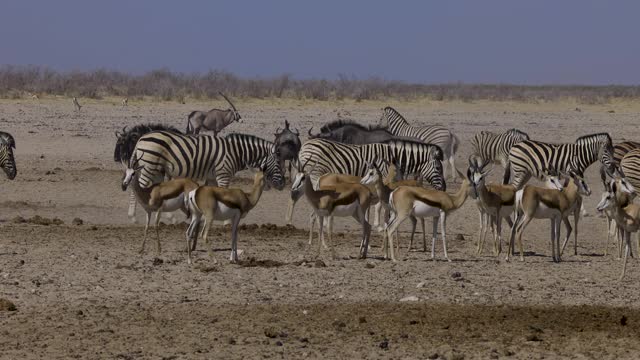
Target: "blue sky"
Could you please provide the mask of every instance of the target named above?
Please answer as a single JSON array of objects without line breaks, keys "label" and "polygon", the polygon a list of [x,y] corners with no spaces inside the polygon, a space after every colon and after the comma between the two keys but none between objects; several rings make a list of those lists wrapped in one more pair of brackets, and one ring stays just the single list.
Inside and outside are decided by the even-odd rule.
[{"label": "blue sky", "polygon": [[58,1],[2,0],[0,15],[0,64],[29,65],[45,65],[58,70],[79,70],[103,68],[139,73],[162,67],[181,72],[204,72],[210,69],[227,70],[242,76],[272,76],[288,73],[298,78],[335,78],[339,73],[362,78],[375,76],[391,80],[434,83],[448,82],[542,84],[640,84],[640,20],[640,1],[546,1],[527,1],[333,1],[154,1],[150,0],[110,1]]}]

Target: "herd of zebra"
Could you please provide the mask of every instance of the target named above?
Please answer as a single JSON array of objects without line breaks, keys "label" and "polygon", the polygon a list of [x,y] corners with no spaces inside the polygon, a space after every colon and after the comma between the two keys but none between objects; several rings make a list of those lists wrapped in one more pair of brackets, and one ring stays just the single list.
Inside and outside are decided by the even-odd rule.
[{"label": "herd of zebra", "polygon": [[[302,144],[298,132],[286,121],[283,129],[276,130],[274,142],[252,135],[234,133],[218,137],[223,127],[242,118],[231,102],[232,109],[215,113],[189,114],[186,134],[171,126],[143,124],[116,131],[115,161],[125,166],[122,190],[131,189],[129,216],[134,217],[137,203],[144,209],[147,216],[142,248],[143,252],[152,215],[156,213],[157,252],[161,249],[157,228],[161,214],[182,210],[191,221],[186,236],[189,259],[199,237],[206,240],[213,220],[231,221],[232,252],[230,259],[237,262],[237,235],[239,222],[258,202],[264,188],[285,189],[285,162],[292,180],[289,206],[286,217],[289,222],[296,202],[304,195],[312,207],[309,244],[312,240],[315,220],[319,222],[319,246],[326,246],[324,236],[326,218],[330,244],[333,217],[352,217],[362,226],[361,257],[367,257],[371,228],[369,207],[375,205],[373,225],[383,232],[383,257],[395,260],[393,238],[399,225],[408,218],[412,222],[411,248],[418,218],[423,227],[423,246],[426,252],[425,218],[433,217],[432,259],[439,226],[446,260],[446,218],[471,197],[477,205],[480,221],[477,252],[481,253],[489,228],[494,236],[494,252],[499,256],[502,246],[501,223],[505,218],[511,227],[507,260],[512,253],[517,239],[523,261],[522,231],[533,218],[550,219],[553,260],[558,262],[573,229],[574,249],[577,255],[577,228],[582,206],[582,196],[590,195],[591,190],[584,180],[584,171],[599,160],[604,191],[598,208],[609,220],[605,253],[611,235],[618,234],[618,256],[633,254],[629,235],[640,230],[640,207],[632,202],[640,187],[640,143],[624,142],[614,145],[609,134],[601,133],[581,136],[574,143],[556,144],[533,140],[524,132],[512,129],[500,134],[484,131],[476,134],[471,141],[473,152],[469,157],[465,175],[454,164],[460,141],[448,128],[439,125],[413,126],[392,107],[383,108],[378,125],[366,126],[347,120],[338,120],[324,125],[316,135],[309,128],[309,139]],[[9,133],[0,132],[0,165],[11,180],[17,175],[14,157],[15,141]],[[256,169],[255,184],[249,193],[229,187],[234,175],[245,169]],[[501,165],[505,170],[501,183],[485,183],[492,163]],[[454,181],[461,178],[461,185],[455,193],[446,193],[448,176]],[[533,177],[547,182],[545,188],[526,184]],[[566,227],[565,242],[560,246],[560,224]],[[213,130],[215,135],[198,134],[201,128]],[[568,220],[573,214],[575,230]]]}]

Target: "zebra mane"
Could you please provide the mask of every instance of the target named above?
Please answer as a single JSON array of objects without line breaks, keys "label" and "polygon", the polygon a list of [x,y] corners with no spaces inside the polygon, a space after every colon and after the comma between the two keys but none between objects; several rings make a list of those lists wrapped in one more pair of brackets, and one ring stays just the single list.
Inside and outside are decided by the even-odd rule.
[{"label": "zebra mane", "polygon": [[587,142],[595,139],[599,140],[603,138],[605,138],[608,144],[612,144],[612,140],[610,135],[607,133],[594,133],[596,134],[585,135],[580,137],[576,139],[575,143],[577,144]]},{"label": "zebra mane", "polygon": [[320,130],[321,133],[328,133],[346,126],[352,126],[364,131],[381,130],[387,131],[386,127],[378,125],[374,125],[366,126],[352,120],[339,119],[326,124],[321,127]]},{"label": "zebra mane", "polygon": [[389,112],[396,116],[405,123],[408,124],[407,120],[396,110],[393,107],[389,106],[388,106],[383,109],[383,110],[385,113]]},{"label": "zebra mane", "polygon": [[406,140],[391,139],[380,143],[385,144],[389,144],[394,143],[410,145],[417,147],[429,147],[433,148],[437,155],[437,159],[441,161],[445,160],[444,159],[444,153],[439,145],[435,144],[426,143],[417,141],[407,140]]},{"label": "zebra mane", "polygon": [[231,133],[226,135],[225,134],[225,139],[234,140],[243,139],[247,140],[260,141],[266,142],[268,144],[275,145],[274,143],[270,141],[260,137],[253,135],[241,133]]}]

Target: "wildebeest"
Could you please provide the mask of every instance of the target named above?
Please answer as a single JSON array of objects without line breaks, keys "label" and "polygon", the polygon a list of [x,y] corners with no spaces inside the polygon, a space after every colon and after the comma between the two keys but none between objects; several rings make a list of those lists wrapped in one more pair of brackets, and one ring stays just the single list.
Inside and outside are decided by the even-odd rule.
[{"label": "wildebeest", "polygon": [[301,146],[301,142],[299,138],[299,133],[297,129],[291,130],[289,122],[285,119],[285,127],[282,131],[276,130],[274,144],[276,145],[276,149],[275,153],[280,162],[281,167],[283,170],[285,161],[289,160],[289,170],[290,178],[292,175],[292,167],[291,163],[297,161],[298,156]]},{"label": "wildebeest", "polygon": [[394,140],[422,142],[417,138],[396,136],[389,132],[386,128],[378,126],[365,126],[350,120],[337,120],[323,126],[318,134],[312,134],[310,128],[308,133],[310,139],[316,139],[318,138],[348,144],[360,145],[362,144],[381,143]]},{"label": "wildebeest", "polygon": [[230,100],[225,95],[220,92],[220,94],[230,105],[232,109],[223,110],[214,108],[205,113],[201,111],[194,111],[189,114],[187,123],[186,134],[198,134],[203,129],[213,131],[215,136],[227,126],[235,121],[242,123],[242,119],[236,108]]},{"label": "wildebeest", "polygon": [[16,177],[17,171],[13,150],[16,146],[15,141],[12,135],[6,132],[0,132],[0,166],[4,171],[9,179],[12,180]]},{"label": "wildebeest", "polygon": [[136,144],[138,140],[141,136],[153,131],[157,131],[161,130],[170,131],[178,133],[182,133],[177,128],[170,126],[159,124],[154,124],[151,123],[147,124],[139,124],[127,130],[127,126],[123,127],[122,131],[114,131],[117,138],[114,154],[114,161],[122,163],[127,166]]}]

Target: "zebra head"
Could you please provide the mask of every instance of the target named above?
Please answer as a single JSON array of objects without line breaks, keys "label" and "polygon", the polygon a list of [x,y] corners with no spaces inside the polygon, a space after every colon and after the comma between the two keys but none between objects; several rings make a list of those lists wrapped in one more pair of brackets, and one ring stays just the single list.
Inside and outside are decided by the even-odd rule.
[{"label": "zebra head", "polygon": [[134,180],[137,176],[138,171],[144,167],[141,165],[139,165],[139,161],[142,156],[136,158],[132,156],[133,158],[129,163],[123,175],[122,184],[122,191],[126,191],[128,187],[132,180]]},{"label": "zebra head", "polygon": [[389,106],[382,109],[382,114],[379,120],[378,125],[380,127],[387,128],[391,127],[392,129],[394,123],[406,124],[406,120],[402,116],[402,115],[393,108]]},{"label": "zebra head", "polygon": [[267,179],[268,184],[278,190],[282,190],[284,188],[285,184],[284,176],[282,170],[281,165],[275,154],[271,154],[263,158],[259,166],[264,172]]},{"label": "zebra head", "polygon": [[442,161],[437,159],[435,160],[429,161],[422,165],[421,174],[422,178],[426,180],[434,189],[442,191],[446,191],[446,183],[444,179]]},{"label": "zebra head", "polygon": [[9,179],[12,180],[17,176],[17,170],[13,150],[15,147],[15,141],[12,135],[8,133],[4,132],[0,132],[0,166],[4,171]]}]

